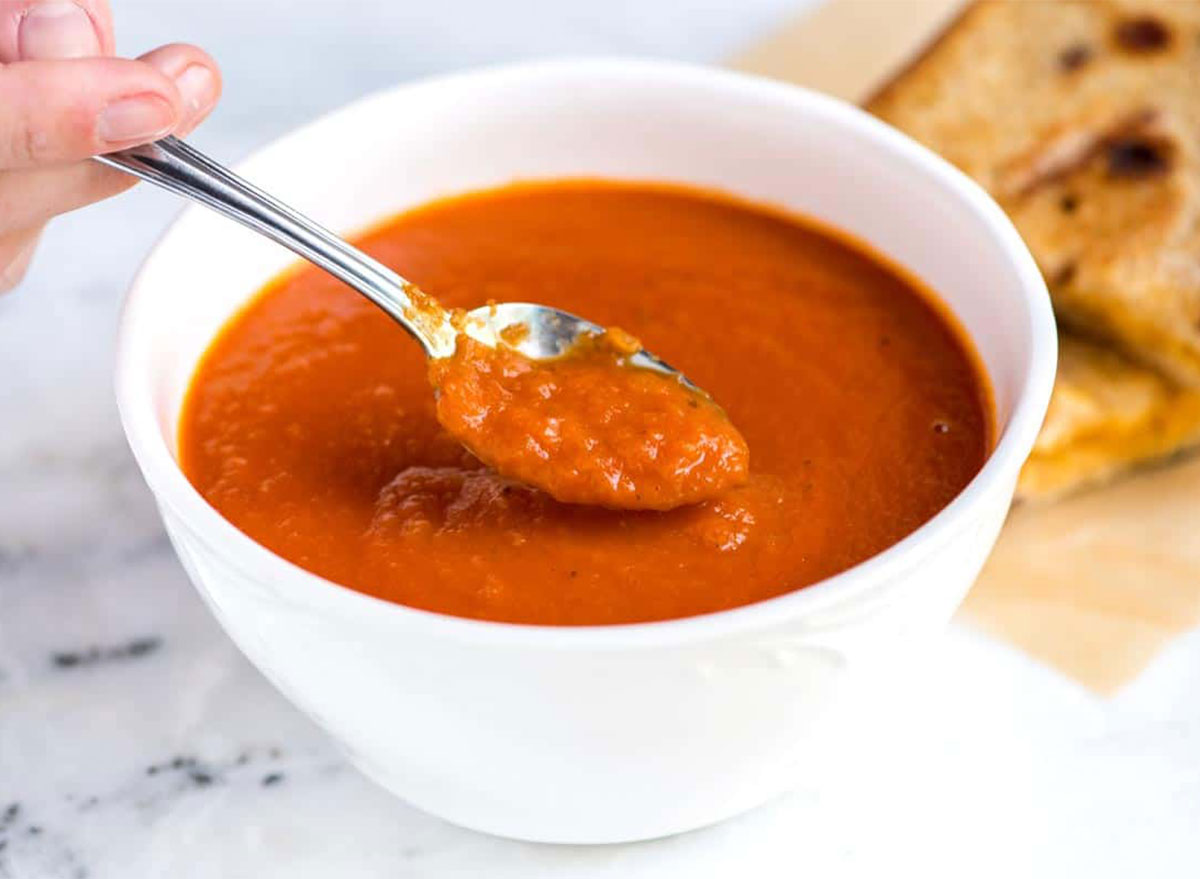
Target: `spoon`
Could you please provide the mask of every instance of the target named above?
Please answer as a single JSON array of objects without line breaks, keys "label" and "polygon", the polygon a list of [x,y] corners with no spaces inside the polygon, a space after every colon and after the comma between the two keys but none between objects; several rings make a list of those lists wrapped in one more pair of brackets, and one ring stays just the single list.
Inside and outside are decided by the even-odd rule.
[{"label": "spoon", "polygon": [[[216,211],[268,237],[335,276],[385,311],[417,340],[431,360],[454,354],[458,332],[464,332],[482,343],[494,348],[503,329],[519,324],[525,330],[505,335],[513,348],[531,359],[548,359],[563,354],[582,337],[605,332],[601,326],[564,311],[530,303],[501,303],[478,308],[452,323],[452,312],[407,280],[326,229],[251,184],[181,140],[169,135],[160,141],[95,158],[100,161]],[[685,376],[643,348],[628,358],[628,364],[664,373],[699,391]]]}]

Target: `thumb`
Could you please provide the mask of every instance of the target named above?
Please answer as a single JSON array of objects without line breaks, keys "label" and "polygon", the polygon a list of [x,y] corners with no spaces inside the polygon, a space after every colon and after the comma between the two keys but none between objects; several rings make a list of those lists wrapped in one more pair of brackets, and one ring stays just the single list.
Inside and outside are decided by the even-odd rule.
[{"label": "thumb", "polygon": [[154,140],[166,135],[180,123],[186,112],[176,85],[164,74],[148,63],[114,58],[93,58],[56,61],[17,62],[0,69],[0,170],[69,162]]},{"label": "thumb", "polygon": [[0,62],[11,63],[21,60],[44,60],[113,55],[113,37],[112,16],[106,0],[0,0]]}]

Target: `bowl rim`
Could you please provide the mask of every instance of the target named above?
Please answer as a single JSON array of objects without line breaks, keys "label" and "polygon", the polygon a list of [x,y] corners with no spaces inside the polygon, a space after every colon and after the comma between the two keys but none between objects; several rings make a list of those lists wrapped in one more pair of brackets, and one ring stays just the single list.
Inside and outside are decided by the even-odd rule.
[{"label": "bowl rim", "polygon": [[238,167],[304,138],[310,130],[419,91],[450,90],[508,80],[513,85],[566,74],[616,78],[653,77],[657,82],[714,89],[727,98],[771,99],[783,109],[791,108],[851,129],[923,171],[929,181],[951,192],[983,225],[1016,270],[1030,345],[1010,416],[980,471],[948,505],[900,541],[846,570],[808,586],[750,604],[694,616],[656,621],[606,625],[552,626],[464,618],[396,603],[362,593],[314,574],[271,552],[223,518],[187,480],[164,439],[150,396],[142,393],[146,377],[137,372],[131,339],[143,332],[139,304],[149,296],[146,276],[164,244],[199,206],[187,206],[163,232],[137,271],[122,305],[117,337],[115,387],[120,418],[130,446],[158,504],[176,516],[194,537],[214,554],[252,580],[271,582],[274,596],[366,625],[423,629],[433,635],[483,644],[591,650],[651,647],[711,640],[750,630],[769,628],[848,600],[888,581],[955,537],[995,493],[1010,493],[1018,470],[1030,452],[1048,405],[1056,368],[1057,334],[1045,281],[1023,241],[1002,209],[971,179],[931,151],[857,107],[816,91],[750,74],[680,62],[612,57],[563,58],[482,67],[406,82],[374,92],[324,114],[254,150]]}]

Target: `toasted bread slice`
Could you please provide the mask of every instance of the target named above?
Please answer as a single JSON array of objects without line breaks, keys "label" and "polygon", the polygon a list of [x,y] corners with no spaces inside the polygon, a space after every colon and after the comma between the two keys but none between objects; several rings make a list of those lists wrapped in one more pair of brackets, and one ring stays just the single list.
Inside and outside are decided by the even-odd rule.
[{"label": "toasted bread slice", "polygon": [[1115,351],[1065,334],[1061,340],[1058,375],[1047,417],[1033,451],[1020,476],[1017,496],[1026,500],[1049,499],[1089,484],[1101,482],[1130,467],[1200,446],[1200,389],[1183,387],[1150,368],[1137,366]]},{"label": "toasted bread slice", "polygon": [[1193,0],[1094,0],[1090,2],[1050,2],[1046,0],[983,0],[971,6],[926,53],[867,103],[869,110],[933,148],[980,182],[1006,208],[1045,273],[1060,321],[1091,336],[1113,341],[1140,362],[1155,364],[1181,384],[1200,386],[1200,3]]}]

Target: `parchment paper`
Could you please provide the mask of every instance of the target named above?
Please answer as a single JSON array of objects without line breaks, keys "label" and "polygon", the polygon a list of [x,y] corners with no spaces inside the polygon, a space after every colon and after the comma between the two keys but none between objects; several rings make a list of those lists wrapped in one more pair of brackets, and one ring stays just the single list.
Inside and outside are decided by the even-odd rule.
[{"label": "parchment paper", "polygon": [[[1047,506],[1014,509],[993,554],[958,616],[963,620],[1017,646],[1099,693],[1110,693],[1137,675],[1173,636],[1200,624],[1200,459],[1131,476],[1112,485]],[[907,63],[955,17],[964,0],[834,0],[793,22],[731,61],[736,68],[807,85],[855,102],[864,98]]]}]

